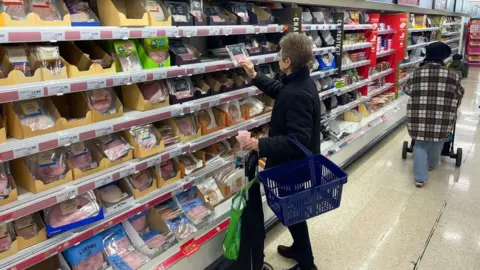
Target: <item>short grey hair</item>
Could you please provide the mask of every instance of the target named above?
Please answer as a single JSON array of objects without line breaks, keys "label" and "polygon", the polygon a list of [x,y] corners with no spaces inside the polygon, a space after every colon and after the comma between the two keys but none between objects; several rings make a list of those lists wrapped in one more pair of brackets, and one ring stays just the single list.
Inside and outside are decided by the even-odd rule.
[{"label": "short grey hair", "polygon": [[302,68],[307,67],[312,64],[313,58],[313,53],[312,51],[313,43],[311,39],[303,33],[291,32],[286,35],[281,39],[279,44],[281,49],[279,55],[282,60],[290,58],[292,67],[292,71],[296,71]]}]

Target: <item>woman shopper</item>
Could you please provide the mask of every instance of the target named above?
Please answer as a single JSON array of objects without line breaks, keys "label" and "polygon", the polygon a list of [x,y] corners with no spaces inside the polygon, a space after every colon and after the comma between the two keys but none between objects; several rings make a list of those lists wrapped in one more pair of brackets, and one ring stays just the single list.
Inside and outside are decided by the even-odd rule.
[{"label": "woman shopper", "polygon": [[440,157],[444,142],[448,141],[450,135],[453,131],[453,127],[457,114],[457,110],[463,96],[464,90],[460,83],[460,79],[457,73],[444,65],[444,60],[450,56],[451,50],[449,46],[441,42],[436,42],[426,46],[426,57],[422,65],[414,71],[412,76],[407,82],[404,92],[410,96],[407,107],[407,113],[408,121],[407,126],[409,134],[413,140],[415,140],[413,149],[414,169],[414,180],[417,187],[422,187],[428,179],[428,170],[434,169],[439,163]]},{"label": "woman shopper", "polygon": [[[320,101],[315,83],[310,77],[309,66],[313,60],[312,47],[312,42],[306,35],[298,33],[289,33],[282,38],[279,44],[281,49],[278,55],[280,70],[286,74],[281,82],[256,72],[251,61],[245,60],[240,63],[256,87],[275,100],[271,118],[271,127],[268,138],[256,139],[252,138],[246,145],[245,149],[259,151],[259,157],[267,157],[266,168],[270,168],[287,162],[291,160],[304,158],[304,154],[294,145],[288,139],[295,138],[312,152],[317,155],[320,151]],[[292,259],[299,263],[289,270],[316,270],[308,230],[307,224],[305,221],[288,227],[293,239],[292,247],[278,246],[278,252],[281,256]]]}]

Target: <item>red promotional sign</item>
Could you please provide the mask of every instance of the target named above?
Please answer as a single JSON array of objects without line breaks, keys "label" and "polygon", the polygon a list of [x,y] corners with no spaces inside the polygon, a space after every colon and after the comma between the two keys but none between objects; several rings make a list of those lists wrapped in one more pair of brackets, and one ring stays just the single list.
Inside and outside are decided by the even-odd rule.
[{"label": "red promotional sign", "polygon": [[377,57],[376,56],[377,52],[378,32],[378,28],[380,20],[380,14],[376,13],[378,14],[369,14],[370,21],[370,25],[371,23],[373,27],[371,30],[366,31],[366,39],[367,41],[372,43],[372,46],[369,54],[370,64],[371,68],[376,66],[376,61]]}]

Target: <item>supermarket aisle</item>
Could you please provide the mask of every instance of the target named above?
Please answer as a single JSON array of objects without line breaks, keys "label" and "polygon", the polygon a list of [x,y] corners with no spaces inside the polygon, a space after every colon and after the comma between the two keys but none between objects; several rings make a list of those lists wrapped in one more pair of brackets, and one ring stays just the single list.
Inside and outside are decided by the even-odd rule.
[{"label": "supermarket aisle", "polygon": [[[480,154],[474,155],[480,147],[480,138],[477,133],[480,111],[477,105],[480,101],[477,94],[479,70],[471,70],[469,79],[465,80],[466,94],[461,107],[461,113],[457,124],[456,143],[458,147],[463,147],[464,163],[461,169],[454,168],[454,159],[443,158],[443,165],[430,173],[429,182],[421,189],[414,187],[412,175],[412,157],[401,160],[401,148],[403,140],[409,140],[406,128],[399,129],[348,168],[349,182],[345,187],[342,204],[339,209],[308,221],[316,263],[319,269],[475,269],[474,265],[480,265],[480,245],[478,241],[480,234],[480,183],[474,175],[479,172]],[[267,236],[266,260],[277,269],[284,269],[292,266],[294,262],[282,258],[275,252],[278,244],[291,244],[290,233],[279,224]]]}]

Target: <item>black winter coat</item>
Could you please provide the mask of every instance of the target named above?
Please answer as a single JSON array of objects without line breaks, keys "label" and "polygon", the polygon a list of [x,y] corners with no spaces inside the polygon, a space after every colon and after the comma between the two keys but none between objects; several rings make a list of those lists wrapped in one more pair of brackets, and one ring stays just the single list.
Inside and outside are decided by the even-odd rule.
[{"label": "black winter coat", "polygon": [[266,94],[275,100],[270,123],[271,127],[268,138],[263,138],[259,140],[259,156],[267,158],[266,168],[273,167],[295,159],[300,159],[306,157],[301,150],[288,140],[289,137],[295,138],[313,153],[316,154],[320,153],[320,122],[321,118],[320,109],[320,101],[316,86],[313,80],[311,79],[309,70],[304,68],[283,78],[282,82],[269,78],[259,72],[253,80],[254,85]]}]

